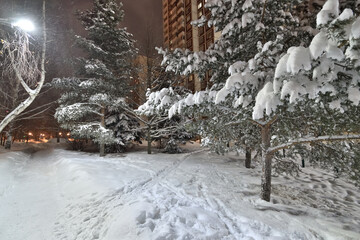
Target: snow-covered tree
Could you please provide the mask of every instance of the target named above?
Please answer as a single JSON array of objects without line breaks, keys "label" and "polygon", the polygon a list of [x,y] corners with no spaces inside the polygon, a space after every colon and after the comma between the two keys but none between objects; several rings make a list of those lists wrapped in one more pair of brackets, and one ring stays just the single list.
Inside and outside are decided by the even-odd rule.
[{"label": "snow-covered tree", "polygon": [[[198,116],[196,123],[201,133],[213,149],[220,153],[230,150],[228,142],[234,142],[236,150],[243,149],[248,151],[247,156],[251,156],[249,150],[258,148],[260,140],[256,127],[250,125],[247,119],[251,118],[251,110],[254,104],[252,97],[256,95],[263,85],[272,78],[277,61],[281,56],[283,50],[295,44],[306,42],[311,34],[301,28],[299,21],[292,13],[299,1],[254,1],[248,0],[244,1],[214,0],[209,2],[204,6],[210,9],[211,15],[208,20],[204,17],[193,24],[198,25],[207,24],[221,34],[220,38],[208,49],[204,52],[191,52],[187,50],[176,49],[173,53],[166,50],[159,50],[164,55],[163,64],[167,66],[167,70],[184,75],[196,73],[201,77],[207,72],[211,72],[211,89],[196,93],[198,100],[192,99],[190,95],[171,108],[170,113],[174,113],[181,109],[183,113]],[[235,88],[239,91],[230,98],[226,98],[225,92],[234,92],[227,89],[218,93],[224,85],[225,81],[229,76],[243,73],[247,81]],[[214,103],[215,95],[223,96],[223,98],[218,97]]]},{"label": "snow-covered tree", "polygon": [[138,128],[140,127],[139,120],[134,114],[133,109],[128,108],[127,103],[121,102],[108,107],[108,117],[106,117],[105,122],[106,127],[107,127],[113,131],[117,142],[117,144],[110,144],[106,146],[106,152],[123,152],[134,142],[140,142],[143,135],[141,130]]},{"label": "snow-covered tree", "polygon": [[64,92],[59,101],[60,105],[56,112],[55,116],[63,128],[71,130],[72,136],[79,138],[89,138],[100,144],[100,155],[105,155],[105,145],[118,144],[124,146],[130,141],[137,139],[137,134],[132,131],[134,125],[138,124],[131,116],[126,114],[126,109],[130,109],[128,102],[131,88],[131,77],[133,69],[132,64],[133,58],[137,51],[134,46],[134,41],[131,34],[127,32],[125,28],[119,28],[119,25],[123,18],[124,14],[120,4],[113,0],[94,0],[92,9],[87,11],[78,13],[78,17],[87,32],[87,37],[76,36],[76,45],[81,48],[86,52],[86,57],[78,59],[77,66],[77,76],[69,78],[57,79],[53,81],[54,86],[63,90]]},{"label": "snow-covered tree", "polygon": [[[353,15],[352,9],[346,9],[339,15],[339,0],[328,0],[318,14],[316,20],[319,31],[313,39],[308,47],[301,46],[289,48],[279,61],[272,76],[274,80],[269,80],[255,97],[256,102],[252,112],[253,122],[261,128],[262,136],[262,157],[263,169],[261,198],[270,201],[271,185],[271,170],[272,160],[279,150],[291,148],[290,150],[305,157],[310,158],[310,162],[326,167],[332,166],[336,171],[342,171],[348,174],[355,180],[359,180],[359,161],[356,157],[358,152],[359,144],[351,142],[341,142],[334,145],[330,142],[358,139],[359,127],[358,106],[360,99],[359,80],[360,18]],[[226,85],[218,96],[218,101],[235,92],[243,99],[243,94],[239,93],[237,86],[249,81],[245,73],[235,74],[227,79]],[[309,144],[302,147],[292,148],[300,144]]]},{"label": "snow-covered tree", "polygon": [[[42,33],[43,37],[41,46],[40,60],[35,51],[30,45],[29,35],[18,27],[13,27],[7,22],[1,21],[0,23],[3,27],[1,33],[0,54],[1,60],[1,68],[3,77],[11,82],[2,90],[5,91],[12,88],[8,93],[5,92],[5,98],[10,98],[10,104],[6,108],[5,115],[1,117],[0,128],[0,133],[8,125],[27,108],[28,108],[41,91],[45,81],[45,63],[46,41],[45,14],[45,1],[43,1],[43,26]],[[21,87],[26,93],[26,98],[20,101],[17,95]],[[8,140],[11,141],[11,130]]]},{"label": "snow-covered tree", "polygon": [[[141,118],[141,121],[146,127],[142,129],[148,144],[147,149],[149,155],[152,151],[152,141],[158,141],[161,148],[164,144],[168,146],[170,135],[172,139],[178,139],[184,138],[181,136],[189,134],[181,127],[179,120],[169,119],[167,114],[168,108],[165,111],[164,108],[158,109],[154,108],[148,111],[145,106],[150,106],[154,107],[154,100],[157,98],[150,97],[151,93],[158,92],[163,89],[166,89],[176,85],[175,83],[179,80],[179,77],[174,76],[174,74],[165,71],[165,69],[160,65],[160,61],[157,59],[146,59],[146,66],[141,66],[145,70],[141,75],[143,78],[141,82],[147,83],[139,86],[141,88],[148,87],[144,89],[145,95],[141,105],[135,113]],[[180,93],[180,91],[184,89],[176,87],[174,92]],[[176,152],[181,150],[173,144],[174,150]],[[178,140],[173,140],[172,143],[178,143]],[[179,138],[175,137],[177,133],[179,133]],[[181,131],[177,131],[176,129],[182,129]]]},{"label": "snow-covered tree", "polygon": [[148,148],[148,153],[151,154],[151,142],[154,140],[160,140],[164,139],[166,141],[165,146],[165,151],[171,153],[177,153],[182,151],[178,144],[190,139],[192,135],[186,128],[186,123],[188,123],[189,119],[183,116],[179,116],[169,119],[169,110],[172,105],[183,97],[188,91],[181,87],[168,88],[163,88],[159,91],[151,92],[151,89],[148,89],[147,96],[147,101],[137,109],[137,114],[147,117],[144,122],[147,126],[147,139],[149,143]]},{"label": "snow-covered tree", "polygon": [[[194,73],[204,76],[206,72],[210,71],[213,88],[218,88],[217,83],[224,84],[224,80],[229,76],[229,68],[236,62],[238,67],[244,68],[247,67],[247,61],[251,60],[259,51],[264,55],[272,51],[274,56],[267,59],[262,59],[262,66],[264,69],[275,62],[276,53],[285,47],[299,42],[297,30],[295,31],[298,26],[298,21],[290,12],[296,5],[300,1],[291,1],[281,0],[273,2],[250,0],[233,1],[227,0],[209,0],[205,6],[212,12],[209,20],[204,16],[200,19],[194,22],[193,25],[200,26],[206,24],[217,32],[221,32],[220,38],[204,52],[195,52],[193,53],[188,50],[177,49],[173,52],[160,49],[160,53],[164,54],[163,64],[167,66],[167,71],[173,71],[178,74],[187,75]],[[250,68],[256,64],[260,65],[260,58],[257,62],[251,61]]]},{"label": "snow-covered tree", "polygon": [[[312,147],[318,149],[323,148],[324,152],[330,153],[330,144],[324,149],[324,139],[331,140],[350,139],[355,136],[344,136],[338,137],[324,136],[325,132],[333,135],[345,130],[341,117],[332,107],[332,119],[324,121],[324,108],[321,101],[310,97],[300,105],[295,104],[298,94],[309,95],[297,86],[306,83],[279,79],[282,68],[293,74],[298,73],[301,69],[311,71],[310,63],[301,67],[308,54],[305,47],[310,44],[312,34],[319,31],[306,24],[312,23],[312,20],[305,21],[297,16],[299,14],[298,1],[237,1],[215,0],[208,2],[206,6],[210,8],[212,13],[209,21],[203,18],[196,23],[203,24],[207,22],[210,26],[214,26],[216,31],[221,31],[221,36],[214,45],[204,52],[192,53],[187,50],[176,50],[172,53],[161,51],[164,56],[163,64],[167,65],[167,70],[185,75],[198,72],[201,77],[207,71],[211,71],[213,84],[210,90],[189,95],[172,106],[169,111],[170,116],[180,113],[185,113],[187,108],[195,109],[200,115],[207,111],[212,112],[211,121],[215,123],[220,119],[225,132],[227,126],[242,125],[248,120],[261,129],[261,135],[257,139],[261,142],[263,173],[261,198],[269,202],[271,190],[271,169],[273,157],[277,160],[283,158],[283,154],[279,154],[278,150],[285,149],[301,143],[308,143],[309,135],[316,136],[311,139]],[[338,12],[327,9],[335,2],[331,1],[326,4],[318,16],[324,15],[319,21],[336,17]],[[295,166],[293,162],[280,161],[275,163],[280,168],[288,169]],[[286,155],[292,156],[306,152],[303,148],[293,148],[287,151]],[[211,91],[216,91],[215,106],[209,104],[213,95]],[[349,31],[344,26],[338,29],[338,36]],[[332,55],[335,49],[331,46],[324,44]],[[318,68],[313,71],[320,75],[327,73]],[[345,51],[347,41],[342,41],[341,49]],[[325,84],[322,91],[317,91],[329,95]],[[244,135],[241,128],[238,128],[239,136]],[[249,139],[253,137],[249,133],[245,138]],[[354,112],[350,110],[348,119]],[[227,78],[226,84],[220,83]],[[339,9],[339,2],[334,3]],[[289,59],[290,64],[283,64]],[[318,58],[315,62],[321,65]],[[340,65],[347,67],[346,62]],[[281,100],[280,94],[284,94]],[[301,46],[296,48],[291,46]]]}]

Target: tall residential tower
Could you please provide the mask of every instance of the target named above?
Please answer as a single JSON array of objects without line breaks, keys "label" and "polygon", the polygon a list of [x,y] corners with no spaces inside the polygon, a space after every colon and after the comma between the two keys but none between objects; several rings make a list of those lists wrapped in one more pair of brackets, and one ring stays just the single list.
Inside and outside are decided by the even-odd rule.
[{"label": "tall residential tower", "polygon": [[[188,49],[195,52],[198,51],[205,51],[214,41],[215,34],[213,27],[208,27],[206,23],[203,27],[196,27],[191,25],[191,21],[196,20],[203,16],[210,16],[210,11],[204,7],[206,0],[163,0],[163,26],[164,48],[174,49],[177,48]],[[205,80],[201,81],[195,76],[190,76],[184,80],[183,85],[191,90],[196,91],[205,89],[208,82],[209,76],[207,75]]]}]

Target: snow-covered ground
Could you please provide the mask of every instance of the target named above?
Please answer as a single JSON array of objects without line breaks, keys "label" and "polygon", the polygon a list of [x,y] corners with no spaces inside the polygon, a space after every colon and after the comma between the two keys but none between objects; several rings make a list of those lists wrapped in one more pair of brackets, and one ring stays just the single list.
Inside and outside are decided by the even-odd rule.
[{"label": "snow-covered ground", "polygon": [[305,168],[299,177],[273,177],[272,203],[267,203],[259,200],[260,184],[260,166],[246,170],[242,160],[232,155],[218,156],[199,149],[193,149],[183,154],[173,155],[158,153],[149,155],[141,151],[123,154],[115,154],[102,158],[94,154],[70,151],[54,147],[57,144],[47,143],[39,144],[31,143],[15,145],[15,151],[9,152],[0,148],[0,240],[26,240],[77,239],[89,240],[93,239],[110,240],[143,239],[261,239],[360,239],[360,196],[359,189],[324,171]]}]

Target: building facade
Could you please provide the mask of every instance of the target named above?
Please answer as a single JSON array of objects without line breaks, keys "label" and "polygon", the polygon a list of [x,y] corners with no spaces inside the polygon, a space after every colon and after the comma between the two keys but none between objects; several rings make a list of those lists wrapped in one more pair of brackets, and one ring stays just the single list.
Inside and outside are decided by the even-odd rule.
[{"label": "building facade", "polygon": [[[176,48],[188,49],[195,52],[200,51],[205,51],[210,45],[214,43],[215,37],[214,27],[208,27],[207,24],[201,27],[192,26],[191,22],[200,18],[203,16],[210,16],[210,11],[204,7],[206,0],[163,0],[163,31],[164,47],[172,50]],[[205,89],[208,85],[209,75],[208,73],[204,80],[200,81],[198,77],[193,75],[184,79],[182,85],[193,91],[197,91]]]}]

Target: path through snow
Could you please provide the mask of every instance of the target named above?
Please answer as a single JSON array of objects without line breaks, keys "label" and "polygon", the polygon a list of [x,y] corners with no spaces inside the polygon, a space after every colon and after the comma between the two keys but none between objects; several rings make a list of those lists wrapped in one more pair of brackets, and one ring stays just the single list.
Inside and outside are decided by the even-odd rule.
[{"label": "path through snow", "polygon": [[70,240],[160,239],[360,239],[360,195],[358,189],[342,180],[336,179],[330,174],[318,170],[306,169],[298,178],[288,177],[274,178],[272,203],[267,203],[259,200],[259,168],[247,169],[243,168],[243,161],[234,160],[234,156],[221,157],[201,150],[177,155],[161,154],[148,155],[142,151],[120,155],[110,155],[102,159],[96,155],[51,148],[52,144],[34,145],[30,150],[0,153],[0,240],[7,240]]}]

